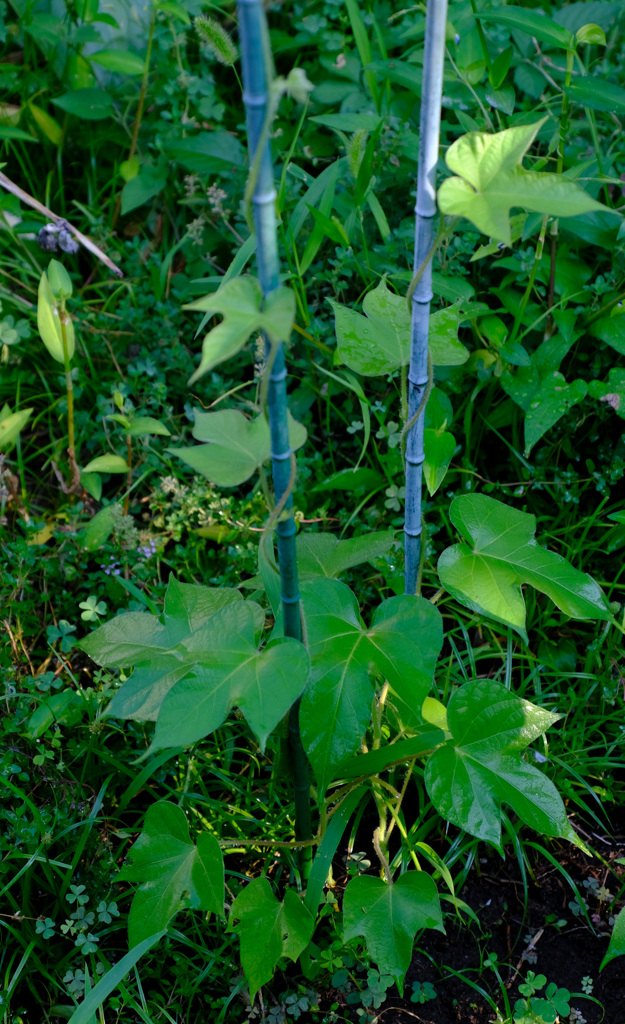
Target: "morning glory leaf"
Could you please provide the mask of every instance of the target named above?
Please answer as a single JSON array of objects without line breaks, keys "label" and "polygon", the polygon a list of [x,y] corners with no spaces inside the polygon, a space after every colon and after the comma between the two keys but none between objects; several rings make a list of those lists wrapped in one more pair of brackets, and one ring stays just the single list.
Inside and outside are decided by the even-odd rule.
[{"label": "morning glory leaf", "polygon": [[447,472],[456,448],[456,440],[453,434],[443,431],[438,431],[431,429],[424,429],[424,454],[425,458],[423,468],[424,479],[430,495],[434,495],[440,486]]},{"label": "morning glory leaf", "polygon": [[156,616],[142,612],[128,612],[110,620],[81,640],[77,645],[89,655],[97,664],[109,667],[128,667],[157,656],[157,652],[165,652],[172,646],[167,631]]},{"label": "morning glory leaf", "polygon": [[570,825],[560,796],[550,779],[520,756],[523,749],[560,717],[517,696],[499,683],[481,679],[467,682],[452,695],[447,710],[447,722],[451,737],[429,756],[425,768],[425,781],[428,792],[436,808],[445,819],[501,849],[501,806],[506,803],[529,826],[543,834],[565,838],[578,843],[577,837]]},{"label": "morning glory leaf", "polygon": [[[365,376],[375,376],[389,373],[410,362],[411,321],[405,297],[391,293],[383,279],[374,290],[367,292],[363,302],[365,316],[333,300],[329,300],[334,310],[338,350],[341,360],[354,371]],[[457,340],[458,326],[463,318],[459,304],[431,314],[429,325],[429,345],[434,365],[460,365],[468,359],[468,350]]]},{"label": "morning glory leaf", "polygon": [[182,307],[187,310],[201,310],[208,314],[204,322],[217,312],[223,316],[223,321],[209,332],[204,339],[200,364],[189,380],[189,386],[215,366],[239,352],[251,335],[262,330],[275,342],[288,341],[295,316],[295,295],[289,288],[280,287],[264,299],[260,283],[257,279],[245,276],[230,279],[215,292]]},{"label": "morning glory leaf", "polygon": [[324,791],[339,771],[339,766],[356,752],[370,719],[374,687],[369,675],[371,664],[409,706],[420,709],[431,685],[436,661],[442,645],[442,622],[439,611],[426,599],[402,595],[385,600],[377,609],[369,629],[362,625],[356,598],[348,587],[336,580],[316,579],[302,584],[301,592],[311,665],[310,681],[302,698],[300,713],[302,739],[316,775],[320,793]]},{"label": "morning glory leaf", "polygon": [[161,801],[151,806],[146,815],[143,831],[129,853],[132,863],[126,864],[117,876],[117,880],[141,883],[134,897],[129,916],[129,944],[133,947],[158,931],[166,928],[178,911],[186,907],[212,912],[223,918],[224,896],[224,873],[223,858],[216,838],[208,833],[201,834],[195,845],[190,839],[188,822],[181,808],[167,801]]},{"label": "morning glory leaf", "polygon": [[118,717],[158,722],[152,749],[185,746],[206,736],[220,726],[232,707],[239,706],[261,746],[306,685],[309,663],[305,648],[295,640],[279,638],[258,651],[265,615],[254,601],[243,602],[238,591],[182,584],[170,576],[162,620],[148,613],[123,613],[90,634],[80,645],[98,664],[135,668],[116,694],[106,713]]},{"label": "morning glory leaf", "polygon": [[[180,449],[167,449],[168,452],[177,456],[212,482],[222,487],[236,486],[246,481],[270,456],[271,447],[269,426],[263,414],[252,420],[247,419],[241,411],[231,409],[207,413],[195,411],[195,425],[192,433],[196,439],[207,443]],[[289,415],[289,437],[292,449],[297,450],[305,443],[307,436],[306,429]]]},{"label": "morning glory leaf", "polygon": [[394,544],[395,532],[390,530],[364,534],[360,536],[342,540],[330,533],[316,533],[302,532],[297,538],[297,558],[299,577],[302,581],[322,576],[335,577],[352,567],[377,558],[387,553]]},{"label": "morning glory leaf", "polygon": [[241,960],[252,1003],[259,988],[271,979],[278,961],[284,956],[292,960],[296,959],[308,944],[312,936],[314,920],[309,911],[292,889],[287,889],[282,903],[275,897],[267,878],[257,878],[252,880],[233,902],[231,916],[239,922],[228,928],[239,934],[241,945]]},{"label": "morning glory leaf", "polygon": [[269,736],[302,692],[308,679],[309,661],[305,647],[293,638],[278,638],[259,651],[254,638],[253,619],[248,603],[235,606],[229,606],[215,615],[204,632],[205,640],[195,635],[189,643],[201,643],[203,650],[188,651],[187,658],[194,662],[189,673],[169,689],[164,698],[159,712],[152,750],[168,747],[188,746],[210,734],[222,724],[231,708],[235,706],[241,710],[263,750]]},{"label": "morning glory leaf", "polygon": [[606,209],[601,204],[591,198],[579,185],[562,175],[524,170],[521,161],[547,118],[538,122],[508,129],[498,133],[471,132],[455,141],[447,150],[446,164],[456,176],[444,180],[438,192],[438,205],[444,215],[464,217],[491,238],[511,245],[510,209],[516,207],[557,217],[567,217]]},{"label": "morning glory leaf", "polygon": [[505,370],[500,379],[504,391],[527,413],[536,397],[544,380],[559,369],[561,363],[580,334],[576,332],[571,332],[565,337],[563,333],[559,333],[541,343],[535,351],[530,355],[529,366],[520,366],[515,373]]},{"label": "morning glory leaf", "polygon": [[529,406],[525,419],[525,456],[528,456],[536,443],[573,406],[583,400],[589,389],[585,381],[578,379],[569,384],[561,373],[554,371],[543,379]]},{"label": "morning glory leaf", "polygon": [[576,569],[560,555],[539,546],[535,538],[536,518],[482,494],[470,494],[454,499],[450,507],[450,519],[462,536],[462,542],[446,549],[439,558],[438,571],[442,585],[459,601],[473,610],[512,627],[527,641],[525,626],[525,607],[520,585],[530,584],[549,597],[569,617],[583,619],[609,619],[610,611],[606,597],[590,576]]},{"label": "morning glory leaf", "polygon": [[405,974],[410,964],[415,934],[426,927],[444,932],[439,896],[434,881],[426,872],[406,871],[391,887],[379,878],[363,875],[353,878],[346,887],[343,904],[344,928],[344,942],[361,935],[365,938],[368,951],[380,972],[393,976],[401,995]]}]

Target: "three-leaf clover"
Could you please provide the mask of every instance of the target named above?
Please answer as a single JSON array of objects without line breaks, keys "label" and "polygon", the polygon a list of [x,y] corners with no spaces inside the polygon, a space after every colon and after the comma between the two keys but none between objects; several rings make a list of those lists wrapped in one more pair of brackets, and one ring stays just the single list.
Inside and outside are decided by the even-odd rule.
[{"label": "three-leaf clover", "polygon": [[71,624],[66,620],[60,620],[57,626],[52,625],[47,627],[47,638],[50,645],[53,645],[57,640],[61,640],[60,648],[63,653],[69,653],[74,645],[75,641],[71,636],[71,633],[75,632],[77,627]]},{"label": "three-leaf clover", "polygon": [[89,896],[85,893],[86,887],[83,885],[78,886],[72,885],[70,887],[70,891],[65,898],[71,904],[76,903],[79,905],[85,905],[89,900]]},{"label": "three-leaf clover", "polygon": [[87,598],[87,600],[79,603],[79,608],[84,609],[81,615],[81,619],[87,621],[98,621],[100,616],[103,616],[106,612],[106,603],[98,600],[97,596],[92,595]]},{"label": "three-leaf clover", "polygon": [[51,938],[54,934],[55,922],[46,916],[45,920],[40,919],[36,921],[36,933],[41,935],[45,939]]}]

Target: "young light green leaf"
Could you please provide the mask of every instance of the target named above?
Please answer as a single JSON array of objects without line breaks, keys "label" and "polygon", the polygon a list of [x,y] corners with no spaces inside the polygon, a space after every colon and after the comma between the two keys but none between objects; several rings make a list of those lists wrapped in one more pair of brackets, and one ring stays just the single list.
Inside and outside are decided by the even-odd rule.
[{"label": "young light green leaf", "polygon": [[82,472],[89,473],[107,473],[118,474],[127,473],[130,468],[123,457],[112,454],[107,454],[93,459],[83,468]]},{"label": "young light green leaf", "polygon": [[446,549],[439,558],[438,568],[441,584],[456,598],[471,609],[512,627],[527,641],[525,626],[525,605],[521,590],[521,584],[530,584],[549,597],[567,615],[573,618],[607,619],[610,615],[609,604],[604,594],[592,578],[576,569],[563,557],[538,545],[535,538],[536,518],[482,494],[470,494],[454,499],[450,507],[450,519],[464,538],[462,542]]},{"label": "young light green leaf", "polygon": [[5,403],[0,413],[0,451],[5,452],[9,451],[15,443],[20,432],[24,427],[28,421],[33,411],[32,407],[11,413],[10,407]]},{"label": "young light green leaf", "polygon": [[[50,287],[47,275],[44,270],[40,279],[38,293],[37,320],[39,334],[48,351],[57,362],[64,364],[63,338],[60,315],[61,311],[59,302],[55,298]],[[69,360],[73,357],[75,346],[74,327],[70,317],[65,315],[65,337]]]},{"label": "young light green leaf", "polygon": [[113,531],[115,520],[121,509],[120,504],[112,504],[101,509],[94,515],[86,526],[82,543],[85,550],[92,551],[104,544]]},{"label": "young light green leaf", "polygon": [[425,458],[423,466],[424,478],[430,495],[434,495],[440,486],[447,472],[456,448],[456,438],[450,433],[445,431],[441,432],[430,429],[424,429],[424,452]]},{"label": "young light green leaf", "polygon": [[406,596],[392,597],[377,607],[370,629],[362,626],[356,599],[347,586],[335,580],[317,579],[302,584],[301,591],[311,663],[310,680],[301,702],[300,718],[303,743],[316,773],[320,793],[324,792],[342,763],[354,754],[370,719],[373,688],[369,675],[371,662],[379,673],[408,704],[420,708],[431,685],[435,665],[442,643],[442,622],[439,611],[425,599]]},{"label": "young light green leaf", "polygon": [[625,955],[625,908],[622,908],[618,914],[615,920],[607,952],[600,965],[600,971],[617,956]]},{"label": "young light green leaf", "polygon": [[287,889],[282,904],[277,900],[267,879],[260,877],[252,880],[233,902],[231,912],[231,919],[238,919],[238,924],[228,926],[239,936],[241,944],[241,961],[250,992],[250,999],[252,1003],[260,987],[271,979],[278,962],[283,956],[295,960],[309,943],[314,928],[314,918],[292,889]]},{"label": "young light green leaf", "polygon": [[527,457],[538,440],[571,408],[586,396],[588,389],[586,382],[578,379],[568,384],[562,374],[554,371],[543,379],[529,406],[525,419],[525,456]]},{"label": "young light green leaf", "polygon": [[588,389],[590,396],[608,404],[620,417],[625,418],[625,369],[613,368],[610,369],[607,382],[591,381]]},{"label": "young light green leaf", "polygon": [[262,288],[257,279],[250,277],[237,277],[229,280],[215,292],[182,308],[190,310],[201,310],[210,315],[220,313],[225,319],[208,333],[204,340],[200,365],[188,381],[190,385],[219,363],[231,357],[240,350],[252,334],[263,330],[276,342],[289,340],[295,313],[295,297],[292,291],[284,287],[278,288],[263,300]]},{"label": "young light green leaf", "polygon": [[539,833],[578,841],[569,823],[563,802],[550,779],[520,756],[523,749],[560,717],[519,697],[500,684],[489,680],[473,680],[466,683],[453,694],[447,709],[448,727],[452,736],[429,757],[425,767],[425,783],[433,803],[443,817],[472,834],[501,848],[501,806],[506,803],[527,824]]},{"label": "young light green leaf", "polygon": [[547,118],[534,123],[507,129],[495,134],[472,132],[456,140],[447,150],[446,164],[456,176],[444,180],[438,192],[438,206],[445,215],[465,217],[491,238],[511,245],[510,211],[513,206],[558,217],[566,217],[606,209],[593,199],[576,183],[563,175],[523,170],[522,160]]},{"label": "young light green leaf", "polygon": [[133,53],[127,50],[117,50],[103,49],[90,54],[89,59],[110,71],[117,74],[128,75],[139,75],[143,74],[145,67],[145,60]]},{"label": "young light green leaf", "polygon": [[597,45],[606,46],[606,38],[604,30],[598,25],[593,23],[588,23],[580,27],[575,34],[575,41],[577,46],[582,45]]},{"label": "young light green leaf", "polygon": [[363,935],[369,953],[381,973],[390,974],[396,982],[399,992],[403,995],[403,982],[412,957],[413,941],[417,932],[425,928],[435,929],[444,933],[439,896],[434,881],[425,871],[406,871],[391,887],[379,878],[363,875],[354,878],[349,882],[345,891],[343,904],[344,926],[344,941]]},{"label": "young light green leaf", "polygon": [[117,880],[142,883],[134,896],[129,916],[129,943],[132,948],[142,942],[156,931],[166,928],[178,911],[186,907],[212,912],[223,918],[225,891],[223,857],[216,838],[208,833],[200,834],[196,846],[190,838],[188,822],[182,808],[167,801],[160,801],[149,808],[145,818],[143,831],[129,853],[132,863],[125,865],[117,876]]},{"label": "young light green leaf", "polygon": [[503,25],[515,30],[524,32],[538,40],[561,49],[570,50],[575,49],[575,40],[570,31],[542,13],[531,11],[521,7],[510,6],[504,9],[486,11],[474,15],[478,20]]},{"label": "young light green leaf", "polygon": [[[363,302],[365,316],[330,299],[334,311],[338,350],[342,361],[357,373],[367,376],[374,376],[390,373],[409,362],[411,322],[405,298],[389,291],[383,279],[375,289],[367,293]],[[458,305],[433,313],[430,318],[429,343],[433,364],[438,365],[461,365],[468,357],[468,351],[457,339],[459,321],[463,320]]]},{"label": "young light green leaf", "polygon": [[[195,423],[193,434],[196,439],[208,443],[181,449],[167,449],[214,483],[223,487],[237,486],[247,480],[270,456],[271,448],[269,426],[264,415],[260,415],[254,420],[248,420],[239,410],[227,410],[205,413],[195,410]],[[305,443],[307,435],[306,429],[289,415],[289,438],[293,450],[297,450]]]},{"label": "young light green leaf", "polygon": [[140,416],[134,418],[126,430],[126,435],[132,437],[153,435],[170,436],[170,431],[161,421],[149,416]]}]

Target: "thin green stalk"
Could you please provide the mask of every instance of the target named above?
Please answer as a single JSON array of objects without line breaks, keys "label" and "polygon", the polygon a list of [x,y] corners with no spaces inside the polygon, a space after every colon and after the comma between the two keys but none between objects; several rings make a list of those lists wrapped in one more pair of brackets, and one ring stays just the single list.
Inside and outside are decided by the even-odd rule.
[{"label": "thin green stalk", "polygon": [[[483,27],[480,19],[476,18],[476,22],[477,32],[489,75],[490,75],[492,64]],[[476,0],[470,0],[472,10],[474,15],[478,14]]]},{"label": "thin green stalk", "polygon": [[[148,40],[145,63],[141,87],[130,147],[127,159],[129,161],[133,159],[137,145],[139,131],[141,126],[148,84],[152,48],[156,19],[156,7],[154,9],[150,23]],[[114,227],[121,211],[121,195],[116,203],[112,219],[112,226]]]},{"label": "thin green stalk", "polygon": [[[570,85],[575,55],[574,50],[567,51],[564,89],[562,95],[556,173],[561,174],[563,170],[565,144],[569,126],[568,114],[569,110],[569,99],[566,88]],[[555,285],[555,276],[557,257],[557,245],[559,229],[559,221],[556,217],[550,229],[551,241],[550,264],[550,277],[548,295],[548,308],[554,304]]]},{"label": "thin green stalk", "polygon": [[507,343],[510,344],[515,340],[521,325],[523,316],[529,300],[534,284],[538,268],[543,254],[546,231],[549,214],[544,214],[539,237],[536,248],[534,260],[527,285],[514,321],[512,331]]},{"label": "thin green stalk", "polygon": [[[257,266],[263,293],[267,295],[279,287],[279,266],[277,236],[276,194],[269,139],[271,109],[276,102],[270,91],[272,62],[262,0],[238,0],[240,46],[250,159],[250,180],[254,192],[249,196],[257,242]],[[268,367],[267,405],[271,442],[272,473],[277,510],[285,500],[275,528],[277,542],[285,636],[302,641],[300,601],[295,539],[296,527],[293,515],[292,484],[293,455],[288,437],[286,370],[283,346],[277,343],[270,347],[266,339]],[[297,842],[305,842],[312,837],[309,770],[299,731],[299,702],[295,702],[289,714],[288,733],[295,802],[295,834]],[[312,861],[312,849],[306,846],[299,862],[303,877],[307,879]]]}]

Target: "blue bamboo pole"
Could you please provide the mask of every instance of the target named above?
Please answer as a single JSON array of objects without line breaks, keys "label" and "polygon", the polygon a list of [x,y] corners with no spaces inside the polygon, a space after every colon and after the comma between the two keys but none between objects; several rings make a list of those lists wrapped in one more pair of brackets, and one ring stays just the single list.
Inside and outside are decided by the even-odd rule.
[{"label": "blue bamboo pole", "polygon": [[[262,0],[238,0],[239,34],[250,163],[254,161],[265,123],[270,100],[268,90],[271,73],[271,57]],[[279,263],[277,239],[276,196],[269,140],[266,133],[252,198],[253,217],[257,243],[256,248],[258,273],[264,295],[269,294],[279,286]],[[270,370],[267,401],[271,442],[272,473],[276,503],[280,500],[291,485],[293,459],[288,433],[286,380],[287,376],[283,345],[279,344],[268,363]],[[288,494],[281,517],[276,526],[278,556],[285,635],[301,641],[301,618],[292,494]],[[288,725],[296,811],[295,834],[299,841],[309,839],[311,834],[310,803],[310,784],[307,758],[301,742],[299,727],[299,701],[291,709]],[[265,351],[269,354],[268,340]]]},{"label": "blue bamboo pole", "polygon": [[428,338],[430,303],[432,298],[432,274],[431,257],[436,211],[436,166],[438,162],[447,5],[447,0],[427,0],[423,78],[421,104],[418,179],[417,186],[414,267],[415,276],[422,269],[411,298],[411,351],[408,378],[408,424],[419,414],[407,433],[406,448],[405,548],[405,594],[415,594],[417,589],[421,552],[422,518],[422,480],[424,425],[424,408],[420,410],[429,380],[428,363]]}]

